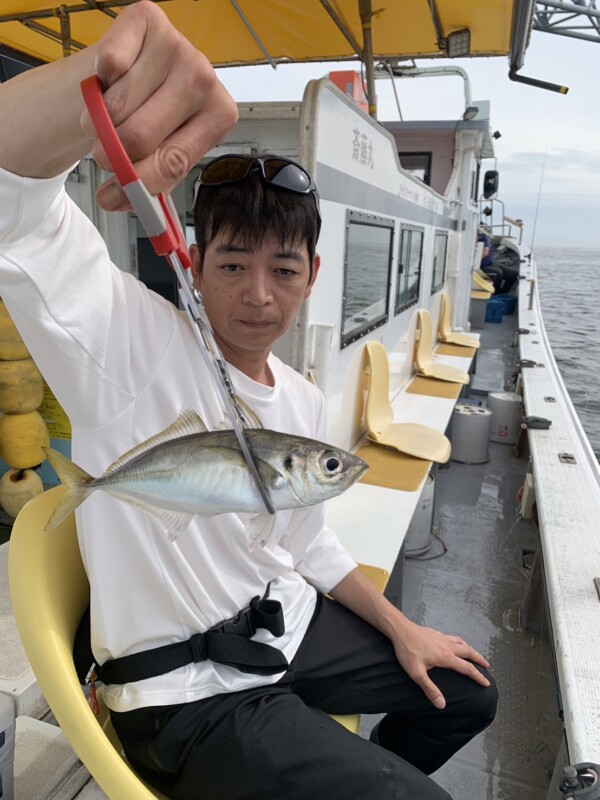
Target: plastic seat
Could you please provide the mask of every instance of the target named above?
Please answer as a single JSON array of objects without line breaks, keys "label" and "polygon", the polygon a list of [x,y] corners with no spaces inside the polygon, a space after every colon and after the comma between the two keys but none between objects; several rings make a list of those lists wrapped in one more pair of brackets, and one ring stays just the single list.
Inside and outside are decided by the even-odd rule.
[{"label": "plastic seat", "polygon": [[459,383],[465,385],[471,382],[468,373],[456,367],[435,362],[432,347],[432,325],[431,316],[426,309],[418,309],[417,314],[417,338],[415,350],[415,365],[417,373],[425,377],[431,377],[445,381]]},{"label": "plastic seat", "polygon": [[492,281],[487,277],[485,273],[480,270],[475,270],[472,274],[472,288],[482,290],[490,293],[491,294],[495,294],[495,289]]},{"label": "plastic seat", "polygon": [[62,730],[80,759],[109,798],[133,800],[148,800],[167,797],[147,786],[136,774],[121,754],[121,748],[111,723],[107,708],[99,696],[101,711],[96,718],[78,681],[72,655],[73,641],[78,624],[89,601],[89,584],[81,559],[73,514],[50,533],[43,531],[44,526],[63,494],[63,487],[59,486],[36,497],[23,508],[14,523],[9,546],[9,577],[14,614],[25,651],[40,687]]},{"label": "plastic seat", "polygon": [[[167,796],[148,786],[133,770],[121,753],[121,746],[111,724],[110,716],[99,691],[100,713],[98,717],[94,715],[77,677],[72,655],[75,632],[89,600],[89,584],[81,558],[73,513],[52,532],[43,532],[46,522],[63,495],[64,487],[58,486],[34,498],[20,512],[13,526],[9,548],[9,579],[14,614],[25,651],[40,687],[63,732],[79,757],[101,788],[111,800],[168,800]],[[359,733],[360,715],[333,717],[352,732]],[[381,570],[376,570],[372,579],[382,581]]]},{"label": "plastic seat", "polygon": [[[388,571],[383,568],[362,564],[358,564],[360,569],[369,579],[380,592],[384,592],[389,576]],[[333,715],[332,713],[331,718],[335,720],[346,728],[351,732],[357,734],[359,733],[361,718],[360,714],[348,715]]]},{"label": "plastic seat", "polygon": [[439,339],[443,342],[451,344],[479,349],[480,345],[480,341],[478,337],[469,334],[453,332],[451,326],[451,301],[449,295],[445,292],[441,292],[441,304],[438,331]]},{"label": "plastic seat", "polygon": [[448,461],[451,451],[450,441],[444,434],[430,427],[415,423],[393,423],[393,411],[389,398],[389,361],[384,347],[380,342],[370,341],[365,344],[365,367],[370,373],[369,387],[365,410],[365,421],[368,437],[371,441],[426,460],[444,463]]}]

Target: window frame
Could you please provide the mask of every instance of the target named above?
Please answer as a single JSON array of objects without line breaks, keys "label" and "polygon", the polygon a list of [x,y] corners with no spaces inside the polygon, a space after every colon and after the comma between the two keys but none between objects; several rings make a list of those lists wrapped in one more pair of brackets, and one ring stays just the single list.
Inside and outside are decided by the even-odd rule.
[{"label": "window frame", "polygon": [[[448,246],[449,238],[448,231],[440,230],[436,230],[434,234],[434,240],[432,266],[431,295],[433,294],[441,289],[444,285],[446,277],[448,254]],[[444,255],[444,260],[441,279],[437,284],[435,283],[436,275],[437,242],[439,238],[445,240]]]},{"label": "window frame", "polygon": [[[394,315],[396,316],[412,306],[418,303],[421,290],[422,273],[425,236],[425,228],[420,226],[402,223],[399,232],[400,237],[396,273],[396,292],[394,300]],[[400,285],[405,274],[404,269],[400,272],[400,268],[405,266],[401,264],[403,240],[405,234],[409,234],[409,245],[413,233],[420,233],[421,240],[419,257],[418,274],[416,297],[401,304],[399,302],[399,291]]]},{"label": "window frame", "polygon": [[[389,321],[390,313],[389,309],[390,305],[391,284],[394,264],[394,251],[396,228],[396,221],[392,218],[348,209],[346,213],[346,232],[344,248],[344,267],[341,324],[340,329],[340,349],[343,349]],[[365,227],[382,228],[390,231],[387,259],[387,274],[384,301],[384,312],[373,319],[365,320],[364,324],[354,328],[348,333],[344,333],[344,326],[353,318],[346,315],[346,305],[348,297],[348,279],[350,231],[353,225],[359,225]],[[356,311],[357,316],[362,312]]]},{"label": "window frame", "polygon": [[[427,186],[431,186],[432,153],[431,151],[398,151],[398,156],[402,169],[408,172]],[[422,157],[426,162],[424,169],[424,177],[420,178],[412,168],[402,165],[402,157]]]}]

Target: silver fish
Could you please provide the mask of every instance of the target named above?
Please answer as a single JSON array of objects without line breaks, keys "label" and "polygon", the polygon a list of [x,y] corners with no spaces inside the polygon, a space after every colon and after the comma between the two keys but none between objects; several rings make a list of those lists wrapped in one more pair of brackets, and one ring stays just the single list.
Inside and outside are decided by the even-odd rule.
[{"label": "silver fish", "polygon": [[[65,496],[45,526],[46,531],[56,527],[95,490],[102,490],[157,517],[172,541],[186,528],[194,514],[205,516],[231,512],[257,514],[268,518],[261,498],[232,430],[209,431],[194,411],[185,411],[168,428],[125,453],[98,478],[93,477],[60,453],[50,448],[44,448],[47,458],[66,488]],[[317,504],[342,493],[364,474],[369,467],[363,460],[348,452],[311,439],[259,428],[244,430],[259,473],[276,511]]]}]

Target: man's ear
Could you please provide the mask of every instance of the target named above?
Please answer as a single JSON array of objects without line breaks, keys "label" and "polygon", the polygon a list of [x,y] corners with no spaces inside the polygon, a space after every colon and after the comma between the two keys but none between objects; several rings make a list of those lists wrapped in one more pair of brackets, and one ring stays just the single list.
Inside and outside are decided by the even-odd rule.
[{"label": "man's ear", "polygon": [[319,255],[315,254],[313,258],[311,279],[305,291],[304,295],[304,299],[308,298],[312,292],[312,288],[314,284],[321,265],[321,260]]},{"label": "man's ear", "polygon": [[198,246],[194,244],[190,246],[190,254],[192,263],[191,268],[193,283],[194,288],[199,289],[199,283],[201,272],[201,260],[199,251]]}]

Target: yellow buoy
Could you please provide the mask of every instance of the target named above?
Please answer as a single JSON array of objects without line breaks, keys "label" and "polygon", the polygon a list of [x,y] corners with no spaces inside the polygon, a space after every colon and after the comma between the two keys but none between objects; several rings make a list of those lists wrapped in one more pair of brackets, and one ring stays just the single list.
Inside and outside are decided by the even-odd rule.
[{"label": "yellow buoy", "polygon": [[29,352],[22,339],[9,314],[3,301],[0,300],[0,360],[17,360],[29,357]]},{"label": "yellow buoy", "polygon": [[8,361],[0,361],[0,411],[11,414],[24,414],[38,409],[43,400],[44,390],[44,385],[42,376],[34,362],[31,358]]},{"label": "yellow buoy", "polygon": [[15,518],[19,512],[28,501],[43,492],[43,483],[39,476],[35,471],[30,469],[18,470],[9,469],[0,479],[0,503],[8,515]]},{"label": "yellow buoy", "polygon": [[0,458],[10,467],[14,469],[24,469],[38,465],[46,459],[41,447],[49,445],[49,434],[43,419],[37,410],[24,414],[0,414]]}]

